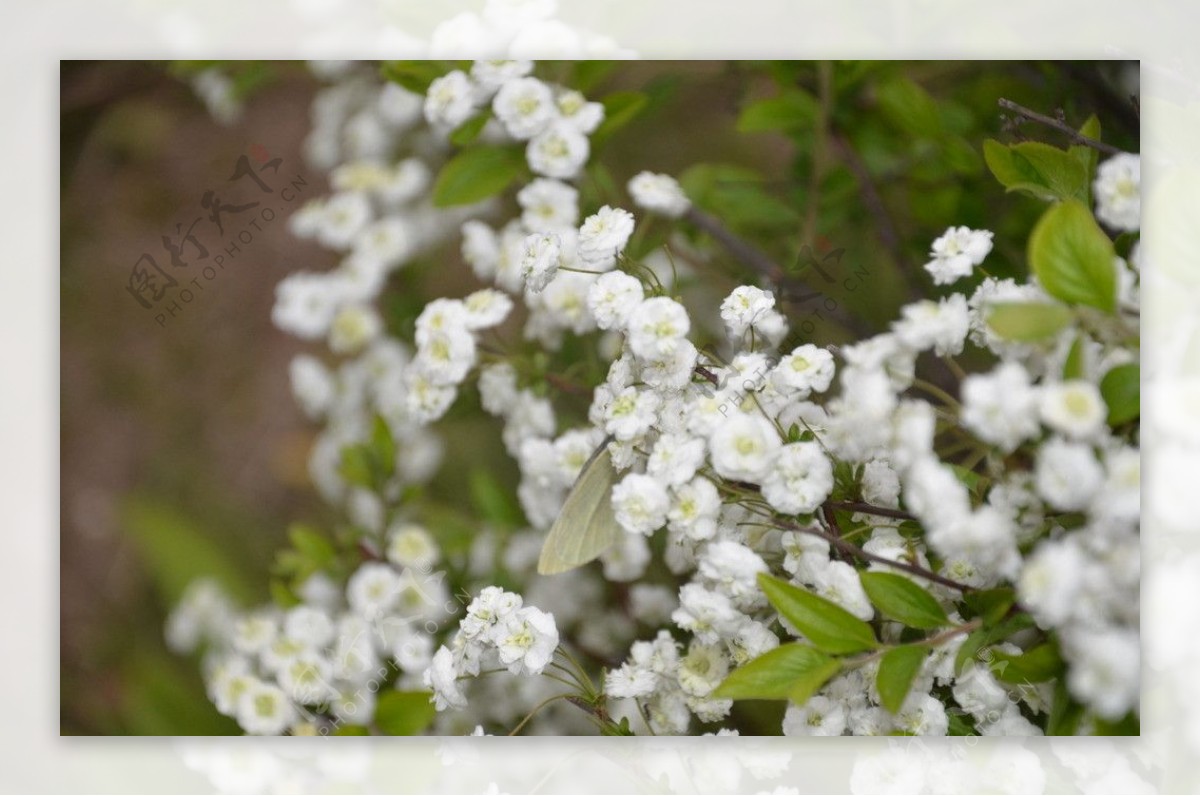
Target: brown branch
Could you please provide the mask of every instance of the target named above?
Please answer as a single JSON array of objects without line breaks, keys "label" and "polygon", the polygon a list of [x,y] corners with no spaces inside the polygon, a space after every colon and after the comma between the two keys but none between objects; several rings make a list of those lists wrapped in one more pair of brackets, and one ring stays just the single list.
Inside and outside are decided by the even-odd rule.
[{"label": "brown branch", "polygon": [[832,509],[873,515],[903,520],[916,520],[914,516],[902,510],[876,506],[865,502],[831,502],[827,504]]},{"label": "brown branch", "polygon": [[1076,143],[1091,147],[1101,152],[1112,155],[1121,154],[1123,150],[1092,138],[1081,133],[1059,119],[1036,112],[1006,98],[999,98],[998,105],[1022,117],[1059,131]]},{"label": "brown branch", "polygon": [[775,521],[775,526],[782,529],[805,533],[824,539],[841,551],[866,561],[878,563],[907,572],[929,581],[938,583],[963,593],[974,591],[974,587],[961,583],[914,564],[890,559],[867,551],[841,538],[835,522],[831,514],[829,519],[833,524],[831,532],[824,532],[818,528],[806,527],[790,521]]}]

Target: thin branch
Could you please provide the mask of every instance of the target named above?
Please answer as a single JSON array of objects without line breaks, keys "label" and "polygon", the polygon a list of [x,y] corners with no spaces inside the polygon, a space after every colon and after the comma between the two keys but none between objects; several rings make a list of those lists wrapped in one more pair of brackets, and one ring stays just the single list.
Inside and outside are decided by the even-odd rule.
[{"label": "thin branch", "polygon": [[824,539],[840,550],[863,560],[881,564],[913,574],[926,580],[940,584],[964,593],[974,591],[974,587],[961,583],[914,564],[895,560],[871,553],[842,539],[834,521],[834,530],[827,532],[788,521],[776,520],[775,526],[782,529],[805,533]]},{"label": "thin branch", "polygon": [[1036,112],[1006,98],[1000,98],[998,102],[999,106],[1022,117],[1059,131],[1076,143],[1091,147],[1101,152],[1112,155],[1121,154],[1123,150],[1092,138],[1081,133],[1059,119]]},{"label": "thin branch", "polygon": [[[726,228],[718,219],[692,206],[685,214],[684,219],[708,234],[726,249],[730,255],[752,269],[771,282],[784,289],[793,289],[804,286],[788,276],[785,270],[764,253]],[[806,295],[791,297],[797,300],[801,300],[817,296],[816,292],[811,292]]]},{"label": "thin branch", "polygon": [[833,509],[873,515],[903,520],[915,520],[916,518],[911,514],[902,510],[876,506],[863,502],[830,502],[826,505]]}]

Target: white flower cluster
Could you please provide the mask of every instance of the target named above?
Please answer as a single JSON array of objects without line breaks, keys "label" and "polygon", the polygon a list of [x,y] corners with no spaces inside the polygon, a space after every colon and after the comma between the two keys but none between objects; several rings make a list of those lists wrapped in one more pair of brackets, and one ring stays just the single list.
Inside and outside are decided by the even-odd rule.
[{"label": "white flower cluster", "polygon": [[560,640],[553,615],[532,606],[524,606],[522,596],[494,587],[487,587],[471,602],[450,645],[439,648],[432,658],[432,664],[424,676],[425,685],[431,688],[437,709],[464,708],[468,704],[458,681],[479,675],[498,666],[515,675],[539,675],[550,663]]},{"label": "white flower cluster", "polygon": [[[888,712],[875,686],[876,661],[840,672],[803,705],[789,707],[780,728],[788,735],[947,734],[953,716],[967,717],[980,734],[1035,734],[1050,709],[1052,684],[1012,683],[997,677],[987,655],[1020,655],[1030,636],[1052,634],[1066,662],[1065,686],[1093,719],[1117,720],[1137,708],[1140,454],[1135,433],[1112,428],[1100,384],[1113,369],[1139,359],[1124,317],[1092,318],[1042,342],[1009,342],[987,324],[994,304],[1055,301],[1036,283],[986,277],[970,292],[959,288],[992,251],[993,232],[952,226],[932,244],[927,270],[948,296],[909,303],[884,333],[836,348],[793,339],[772,291],[742,284],[695,318],[654,267],[634,260],[636,218],[618,206],[582,207],[579,180],[604,109],[579,93],[538,79],[528,60],[479,61],[434,80],[423,98],[346,70],[315,102],[310,154],[330,167],[335,195],[307,206],[291,221],[295,232],[345,255],[334,272],[290,275],[279,287],[275,323],[303,339],[323,339],[344,361],[335,369],[306,354],[291,364],[296,397],[309,416],[326,422],[311,459],[314,477],[327,499],[344,504],[358,525],[380,532],[387,526],[385,501],[435,468],[439,452],[430,428],[474,377],[484,411],[503,420],[502,442],[519,467],[518,499],[529,527],[504,538],[485,528],[473,539],[464,569],[479,591],[447,645],[404,663],[389,642],[371,647],[374,662],[393,654],[404,682],[414,679],[432,690],[442,730],[508,721],[539,698],[562,636],[600,660],[625,660],[604,673],[611,709],[656,733],[682,733],[727,719],[733,703],[712,694],[729,674],[782,642],[806,639],[768,604],[756,579],[764,573],[783,577],[878,626],[883,641],[898,642],[903,627],[877,612],[859,577],[861,569],[902,574],[933,594],[954,623],[963,623],[962,594],[973,589],[1010,588],[1039,628],[989,647],[956,675],[955,657],[964,636],[950,633],[931,650],[899,712]],[[601,557],[604,580],[620,584],[621,610],[609,610],[599,572],[540,578],[531,573],[542,541],[586,462],[605,443],[616,473],[610,504],[622,534]],[[426,195],[432,164],[444,158],[447,135],[487,109],[482,141],[522,148],[534,178],[515,192],[515,217],[496,219],[499,202],[453,211],[434,208]],[[461,298],[436,298],[420,311],[412,348],[391,339],[373,304],[390,273],[460,229],[462,257],[485,286]],[[223,685],[213,696],[251,732],[281,731],[297,724],[295,693],[263,651],[288,635],[290,613],[247,614],[218,664],[280,693],[256,691],[248,709]],[[395,475],[381,495],[344,484],[337,465],[344,446],[367,439],[376,413],[386,420],[399,449]],[[393,566],[371,561],[351,576],[344,605],[324,609],[330,625],[404,613]],[[1136,162],[1113,158],[1096,177],[1097,216],[1112,229],[1137,229]],[[642,171],[627,184],[633,206],[671,222],[689,216],[690,201],[671,176]],[[543,364],[573,336],[593,334],[608,374],[600,384],[579,385]],[[180,647],[205,639],[230,611],[214,593],[198,590],[171,625]],[[512,315],[524,316],[524,341],[544,350],[532,362],[517,352],[484,350],[479,335]],[[546,385],[592,389],[586,423],[563,430]],[[968,351],[995,364],[933,385],[917,375],[918,360],[945,361]],[[1137,309],[1139,270],[1118,260],[1121,310]],[[831,516],[850,516],[861,559],[845,552]],[[304,648],[327,664],[341,631]],[[409,543],[392,538],[388,557],[418,566]],[[542,2],[493,3],[487,9],[513,6],[542,18]],[[696,346],[713,327],[725,332],[716,352]],[[528,598],[493,585],[501,568]],[[333,671],[337,695],[356,682]]]},{"label": "white flower cluster", "polygon": [[385,559],[365,561],[348,579],[344,591],[322,573],[313,574],[302,586],[299,605],[283,610],[272,604],[240,613],[214,584],[203,581],[193,585],[168,620],[168,641],[177,653],[203,649],[205,678],[210,699],[222,714],[233,717],[248,734],[328,734],[344,725],[369,725],[379,696],[391,689],[410,690],[419,688],[433,659],[435,633],[455,612],[442,572],[432,570],[442,555],[432,535],[421,526],[399,521],[388,532]]}]

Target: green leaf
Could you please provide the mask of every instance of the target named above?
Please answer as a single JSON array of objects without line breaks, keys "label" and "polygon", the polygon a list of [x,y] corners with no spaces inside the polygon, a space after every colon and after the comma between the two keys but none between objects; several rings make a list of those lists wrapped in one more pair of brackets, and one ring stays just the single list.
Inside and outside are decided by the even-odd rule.
[{"label": "green leaf", "polygon": [[894,715],[900,710],[914,680],[929,652],[928,647],[913,645],[903,645],[895,648],[886,653],[881,659],[876,679],[876,684],[882,706]]},{"label": "green leaf", "polygon": [[980,629],[969,634],[960,646],[955,658],[955,675],[961,673],[968,660],[975,658],[983,647],[997,643],[1022,630],[1034,627],[1035,623],[1031,615],[1021,612],[1001,621],[993,626]]},{"label": "green leaf", "polygon": [[963,601],[969,611],[971,617],[980,617],[986,626],[990,626],[1000,621],[1008,613],[1015,601],[1015,594],[1014,589],[1007,587],[978,590],[963,595]]},{"label": "green leaf", "polygon": [[1068,326],[1074,317],[1070,309],[1060,304],[1038,301],[1030,302],[999,302],[989,305],[987,316],[988,326],[998,335],[1007,340],[1023,342],[1034,342],[1052,337]]},{"label": "green leaf", "polygon": [[874,633],[869,625],[832,602],[777,578],[764,574],[759,574],[758,582],[768,599],[781,615],[819,649],[834,654],[852,653],[874,648],[878,645]]},{"label": "green leaf", "polygon": [[859,572],[860,580],[873,605],[886,617],[917,629],[932,629],[949,625],[950,621],[938,601],[926,590],[911,580],[899,574],[884,572]]},{"label": "green leaf", "polygon": [[473,505],[480,517],[489,522],[502,527],[516,527],[524,522],[523,513],[518,504],[513,501],[511,491],[506,489],[499,483],[490,469],[476,468],[470,471],[469,486]]},{"label": "green leaf", "polygon": [[314,566],[319,567],[331,561],[335,556],[334,547],[328,539],[318,531],[302,524],[296,523],[289,528],[289,538],[294,548],[305,556]]},{"label": "green leaf", "polygon": [[353,444],[343,447],[338,473],[347,483],[369,489],[374,488],[374,474],[371,453],[365,445]]},{"label": "green leaf", "polygon": [[1108,423],[1112,426],[1121,425],[1140,416],[1140,366],[1134,362],[1114,367],[1107,372],[1100,383],[1100,392],[1108,408]]},{"label": "green leaf", "polygon": [[518,147],[477,146],[463,150],[443,166],[433,188],[434,204],[442,207],[479,202],[503,191],[526,170],[524,152]]},{"label": "green leaf", "polygon": [[1049,642],[1040,645],[1020,654],[1011,654],[996,650],[992,651],[991,669],[996,678],[1004,682],[1020,684],[1042,682],[1055,678],[1064,670],[1064,664],[1056,644]]},{"label": "green leaf", "polygon": [[1009,191],[1020,191],[1042,199],[1074,199],[1086,202],[1088,198],[1090,174],[1085,164],[1069,152],[1038,142],[1022,142],[1011,146],[989,139],[984,142],[984,159],[994,176]]},{"label": "green leaf", "polygon": [[841,668],[839,661],[803,643],[790,643],[769,651],[733,671],[712,694],[715,698],[775,700],[788,698],[794,694],[801,695],[807,688],[808,694],[799,703],[804,701]]},{"label": "green leaf", "polygon": [[[1098,150],[1088,145],[1071,145],[1068,149],[1069,154],[1082,164],[1088,179],[1087,190],[1088,194],[1083,201],[1090,203],[1091,181],[1097,167],[1099,154]],[[1078,132],[1097,141],[1101,140],[1101,126],[1097,117],[1093,114],[1085,122]]]},{"label": "green leaf", "polygon": [[1071,380],[1082,379],[1084,376],[1084,336],[1081,334],[1076,336],[1064,364],[1062,378],[1065,380]]},{"label": "green leaf", "polygon": [[288,609],[297,606],[302,602],[285,583],[278,579],[272,578],[269,583],[269,588],[272,599],[276,606],[283,609]]},{"label": "green leaf", "polygon": [[427,93],[430,84],[436,79],[453,70],[455,66],[453,62],[423,60],[402,60],[385,62],[380,69],[385,79],[398,84],[410,91],[423,95]]},{"label": "green leaf", "polygon": [[647,105],[649,98],[645,93],[633,91],[620,91],[608,95],[601,100],[605,111],[604,119],[591,136],[592,147],[598,147],[616,132],[635,118]]},{"label": "green leaf", "polygon": [[1076,200],[1066,200],[1046,210],[1036,225],[1029,239],[1028,256],[1032,270],[1042,287],[1051,295],[1069,304],[1084,304],[1112,313],[1116,309],[1117,286],[1113,244],[1100,228],[1086,206]]},{"label": "green leaf", "polygon": [[370,732],[367,727],[360,725],[346,724],[338,727],[333,733],[334,736],[369,736]]},{"label": "green leaf", "polygon": [[383,417],[378,414],[374,416],[371,440],[371,451],[374,467],[381,480],[386,480],[394,474],[397,454],[395,440],[388,423]]},{"label": "green leaf", "polygon": [[875,95],[882,115],[900,129],[914,136],[930,138],[938,136],[943,131],[937,104],[925,90],[910,79],[903,77],[894,77],[876,86]]},{"label": "green leaf", "polygon": [[375,725],[384,733],[395,736],[405,736],[418,735],[430,726],[436,714],[435,707],[430,701],[430,693],[423,691],[392,691],[381,694],[377,701],[374,720]]},{"label": "green leaf", "polygon": [[1065,680],[1059,680],[1055,685],[1054,694],[1045,732],[1049,736],[1074,736],[1084,713],[1084,707],[1073,700],[1067,688]]},{"label": "green leaf", "polygon": [[780,132],[791,132],[810,128],[819,111],[819,104],[808,92],[798,89],[792,89],[772,98],[756,101],[744,107],[739,116],[736,129],[743,133]]},{"label": "green leaf", "polygon": [[475,141],[492,116],[487,110],[468,119],[452,131],[449,136],[449,142],[458,147],[463,147]]}]

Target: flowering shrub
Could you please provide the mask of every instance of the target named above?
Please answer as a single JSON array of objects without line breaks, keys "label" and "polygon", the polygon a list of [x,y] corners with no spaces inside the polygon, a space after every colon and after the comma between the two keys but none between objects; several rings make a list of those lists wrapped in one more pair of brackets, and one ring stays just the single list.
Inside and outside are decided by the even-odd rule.
[{"label": "flowering shrub", "polygon": [[[295,358],[290,373],[298,404],[321,429],[309,462],[315,487],[347,520],[332,532],[297,526],[275,572],[273,605],[237,609],[210,584],[196,584],[172,617],[167,635],[176,650],[201,649],[211,701],[251,734],[539,732],[1010,735],[1137,732],[1139,676],[1138,157],[1103,144],[1094,116],[1062,148],[1038,141],[983,142],[985,165],[1004,187],[1043,202],[1034,226],[1013,232],[1009,218],[976,230],[949,216],[928,244],[926,291],[874,335],[834,301],[819,325],[797,314],[821,265],[816,192],[799,212],[735,169],[699,168],[683,178],[641,170],[621,189],[600,157],[609,138],[653,101],[645,92],[587,93],[605,64],[501,61],[313,65],[327,83],[314,100],[308,156],[328,172],[332,192],[291,218],[292,232],[336,252],[341,262],[327,273],[293,273],[279,284],[273,320],[281,330],[329,349]],[[868,66],[768,65],[781,89],[743,111],[741,127],[823,140],[807,176],[821,187],[823,147],[844,150],[866,194],[876,191],[850,137],[834,133],[833,98],[854,95]],[[421,488],[442,463],[439,423],[451,410],[497,417],[503,445],[519,471],[515,505],[499,480],[481,474],[474,485],[479,517],[432,501]],[[479,282],[396,315],[390,300],[403,290],[406,267],[456,246]],[[945,144],[944,155],[966,161],[930,98],[911,82],[890,81],[877,99],[903,129]],[[780,267],[748,233],[802,234],[801,262]],[[724,298],[692,289],[732,263],[742,273]],[[997,250],[998,229],[1025,242],[1025,253]]]}]

